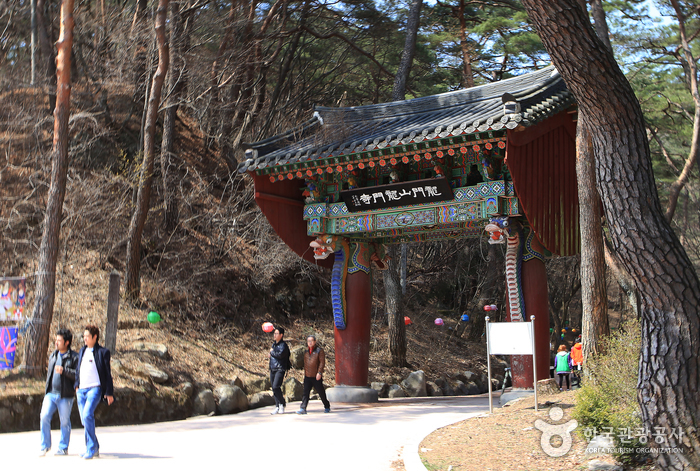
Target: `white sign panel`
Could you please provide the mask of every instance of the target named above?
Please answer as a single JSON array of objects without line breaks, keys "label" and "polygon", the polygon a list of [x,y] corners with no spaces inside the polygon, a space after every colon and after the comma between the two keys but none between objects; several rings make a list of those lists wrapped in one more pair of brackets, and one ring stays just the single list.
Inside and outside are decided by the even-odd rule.
[{"label": "white sign panel", "polygon": [[490,323],[487,324],[489,339],[489,354],[496,355],[534,355],[531,322],[510,322]]}]

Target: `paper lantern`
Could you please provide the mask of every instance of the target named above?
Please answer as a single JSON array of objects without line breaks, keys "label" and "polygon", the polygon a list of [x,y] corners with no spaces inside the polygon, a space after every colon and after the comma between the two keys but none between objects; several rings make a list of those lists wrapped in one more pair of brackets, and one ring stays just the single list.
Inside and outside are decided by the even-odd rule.
[{"label": "paper lantern", "polygon": [[461,316],[461,320],[465,322],[468,322],[469,320],[470,319],[468,314],[464,314]]},{"label": "paper lantern", "polygon": [[491,306],[489,305],[485,305],[483,309],[485,310],[483,311],[489,311],[491,310]]},{"label": "paper lantern", "polygon": [[493,311],[498,311],[498,309],[497,305],[493,304],[491,305],[490,306],[490,310]]},{"label": "paper lantern", "polygon": [[273,324],[269,322],[266,322],[262,324],[262,330],[267,333],[273,332],[274,330],[274,326]]},{"label": "paper lantern", "polygon": [[442,318],[436,318],[434,322],[435,324],[436,325],[441,326],[445,323],[444,322]]},{"label": "paper lantern", "polygon": [[562,333],[561,338],[564,339],[565,337],[564,333],[563,335]]},{"label": "paper lantern", "polygon": [[553,333],[553,328],[550,328],[549,330],[550,334]]},{"label": "paper lantern", "polygon": [[567,330],[563,328],[562,330],[561,328],[561,332],[563,335],[566,331]]},{"label": "paper lantern", "polygon": [[161,318],[159,314],[156,312],[152,311],[148,313],[147,318],[148,322],[152,324],[156,324],[156,323],[160,322]]},{"label": "paper lantern", "polygon": [[572,329],[572,332],[575,333],[578,331],[576,329]]},{"label": "paper lantern", "polygon": [[404,320],[405,325],[411,325],[412,323],[411,319],[407,316],[406,317],[405,315]]}]

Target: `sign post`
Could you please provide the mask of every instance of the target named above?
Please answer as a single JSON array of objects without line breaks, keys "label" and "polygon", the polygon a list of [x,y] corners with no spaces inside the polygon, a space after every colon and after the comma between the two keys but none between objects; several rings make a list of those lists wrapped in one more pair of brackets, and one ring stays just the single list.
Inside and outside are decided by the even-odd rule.
[{"label": "sign post", "polygon": [[489,411],[493,414],[492,399],[491,370],[490,355],[533,355],[533,375],[534,380],[533,384],[535,401],[535,410],[538,411],[537,387],[537,379],[535,347],[534,324],[535,316],[530,316],[530,322],[511,322],[491,323],[489,317],[485,317],[486,325],[487,356],[488,383],[489,401]]}]

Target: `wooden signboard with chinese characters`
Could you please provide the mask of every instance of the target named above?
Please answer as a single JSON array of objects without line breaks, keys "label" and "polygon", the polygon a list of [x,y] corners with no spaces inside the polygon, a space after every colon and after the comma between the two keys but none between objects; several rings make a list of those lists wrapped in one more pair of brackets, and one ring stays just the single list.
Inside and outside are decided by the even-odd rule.
[{"label": "wooden signboard with chinese characters", "polygon": [[452,200],[453,194],[451,187],[445,178],[431,178],[371,187],[360,188],[340,192],[341,197],[350,212],[356,212],[421,204]]}]

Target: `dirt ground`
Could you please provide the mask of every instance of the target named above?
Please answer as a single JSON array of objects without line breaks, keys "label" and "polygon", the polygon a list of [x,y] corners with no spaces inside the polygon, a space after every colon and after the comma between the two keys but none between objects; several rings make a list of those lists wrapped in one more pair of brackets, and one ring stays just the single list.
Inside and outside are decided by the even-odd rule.
[{"label": "dirt ground", "polygon": [[[539,396],[539,412],[534,411],[534,397],[523,399],[508,407],[494,409],[494,414],[472,418],[437,430],[424,439],[420,446],[420,456],[428,471],[504,471],[508,470],[551,471],[587,470],[589,461],[597,459],[610,463],[616,462],[609,456],[585,457],[586,440],[574,430],[570,452],[560,457],[550,457],[543,450],[541,443],[542,432],[534,426],[538,419],[550,424],[564,424],[571,420],[571,412],[576,400],[576,391],[567,391],[555,395]],[[560,420],[551,420],[550,411],[557,407],[561,408],[564,415]],[[624,468],[625,470],[652,471],[659,469],[651,465]],[[562,445],[561,439],[554,437],[550,442],[554,449]]]}]

